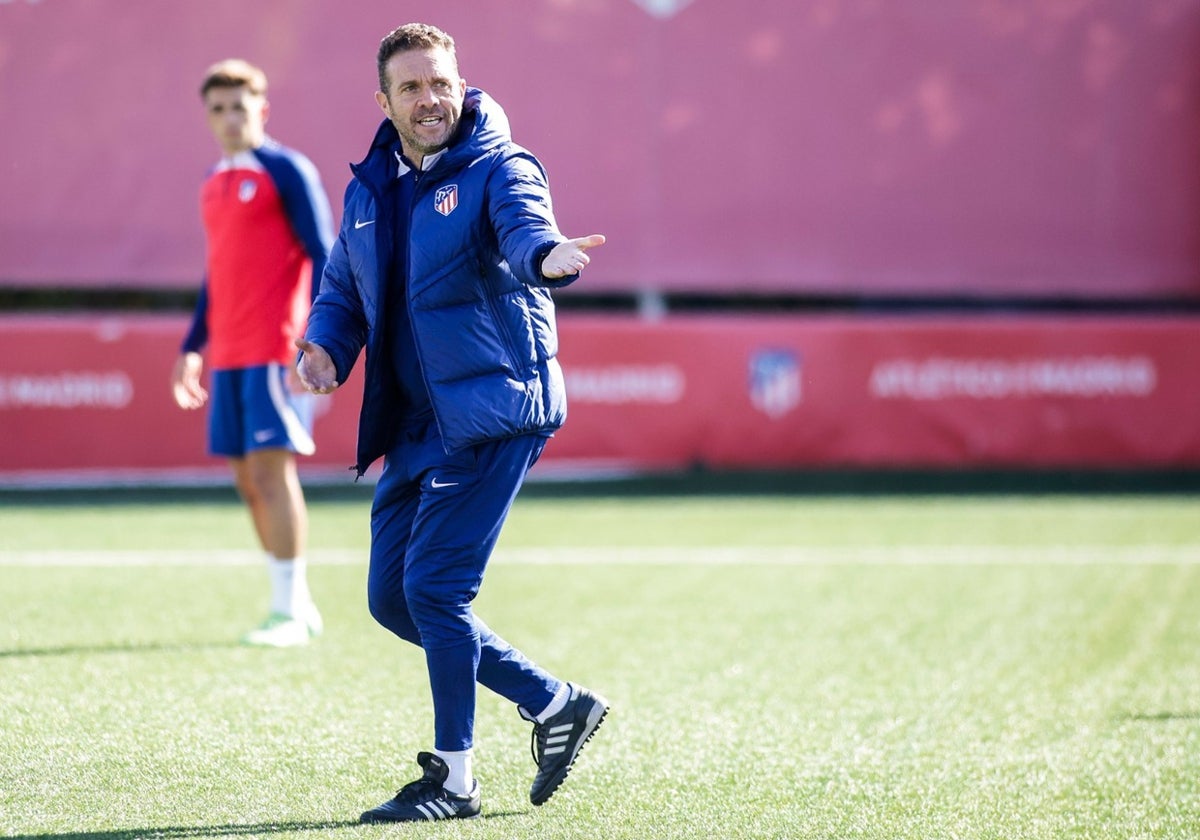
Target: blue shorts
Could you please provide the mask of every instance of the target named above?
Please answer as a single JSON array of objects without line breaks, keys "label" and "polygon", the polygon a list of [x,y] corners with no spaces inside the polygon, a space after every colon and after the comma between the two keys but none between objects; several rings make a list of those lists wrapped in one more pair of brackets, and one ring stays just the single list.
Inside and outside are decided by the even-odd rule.
[{"label": "blue shorts", "polygon": [[277,362],[262,366],[212,371],[208,425],[208,447],[212,455],[240,458],[248,452],[261,449],[286,449],[301,455],[310,455],[316,450],[312,436],[313,396],[307,393],[293,394],[286,385],[287,368]]}]

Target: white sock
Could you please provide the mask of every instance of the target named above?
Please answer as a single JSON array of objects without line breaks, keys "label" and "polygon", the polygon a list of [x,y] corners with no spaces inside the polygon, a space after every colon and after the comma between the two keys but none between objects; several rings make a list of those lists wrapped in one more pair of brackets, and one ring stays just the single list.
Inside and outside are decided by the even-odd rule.
[{"label": "white sock", "polygon": [[473,751],[469,749],[462,751],[448,751],[436,749],[432,751],[445,762],[448,769],[448,776],[443,786],[449,793],[457,795],[466,795],[471,793],[475,783],[473,773]]},{"label": "white sock", "polygon": [[268,554],[268,568],[271,585],[271,596],[270,611],[296,618],[311,601],[306,578],[306,566],[304,557],[290,558],[277,558]]},{"label": "white sock", "polygon": [[563,682],[560,687],[546,708],[539,714],[535,717],[536,723],[545,723],[548,719],[562,710],[566,705],[573,693],[572,689],[569,683]]}]

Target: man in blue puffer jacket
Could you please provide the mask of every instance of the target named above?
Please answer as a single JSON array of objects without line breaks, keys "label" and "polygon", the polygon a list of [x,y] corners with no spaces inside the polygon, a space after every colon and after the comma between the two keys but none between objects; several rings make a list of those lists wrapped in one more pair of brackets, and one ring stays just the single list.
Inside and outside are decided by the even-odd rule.
[{"label": "man in blue puffer jacket", "polygon": [[538,806],[554,793],[607,712],[608,702],[591,690],[554,678],[494,633],[474,614],[471,605],[513,499],[549,437],[565,420],[566,405],[550,288],[569,284],[589,261],[587,251],[604,243],[600,234],[569,240],[556,229],[545,172],[534,156],[512,142],[506,118],[498,104],[460,78],[453,39],[432,25],[408,24],[385,36],[376,55],[381,89],[375,94],[385,118],[346,193],[341,232],[329,258],[304,338],[298,340],[300,377],[311,391],[328,394],[344,381],[365,346],[366,368],[356,467],[359,476],[381,455],[385,461],[372,506],[368,604],[378,623],[425,651],[434,704],[434,750],[417,755],[424,776],[360,818],[366,823],[474,817],[480,813],[480,791],[471,769],[476,681],[515,703],[522,716],[534,724],[534,753],[538,768],[529,797]]}]

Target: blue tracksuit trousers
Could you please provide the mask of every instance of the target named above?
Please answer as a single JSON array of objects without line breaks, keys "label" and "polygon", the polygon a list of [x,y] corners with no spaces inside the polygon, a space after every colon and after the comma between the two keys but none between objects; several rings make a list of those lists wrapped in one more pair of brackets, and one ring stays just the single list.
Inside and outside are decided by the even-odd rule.
[{"label": "blue tracksuit trousers", "polygon": [[512,503],[529,469],[540,455],[547,439],[537,434],[487,442],[447,456],[434,422],[403,430],[386,460],[375,493],[371,517],[372,538],[367,588],[369,609],[376,620],[395,635],[424,648],[433,698],[436,750],[464,750],[472,747],[477,682],[534,714],[547,707],[561,683],[493,632],[471,609],[488,561]]}]

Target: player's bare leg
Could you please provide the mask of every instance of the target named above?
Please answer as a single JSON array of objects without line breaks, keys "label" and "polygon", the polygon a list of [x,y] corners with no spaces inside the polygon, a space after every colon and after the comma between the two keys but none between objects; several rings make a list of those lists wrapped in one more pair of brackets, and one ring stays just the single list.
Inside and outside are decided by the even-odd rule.
[{"label": "player's bare leg", "polygon": [[310,636],[319,634],[322,628],[320,615],[312,602],[307,583],[305,553],[308,523],[306,506],[293,453],[284,449],[263,449],[250,452],[245,458],[231,459],[237,490],[247,505],[258,538],[267,556],[272,585],[270,616],[263,625],[242,639],[249,644],[272,646],[292,646],[306,643]]},{"label": "player's bare leg", "polygon": [[293,453],[285,449],[262,449],[249,452],[245,458],[231,460],[238,492],[249,508],[256,532],[264,550],[280,559],[303,556],[307,535],[307,511]]}]

